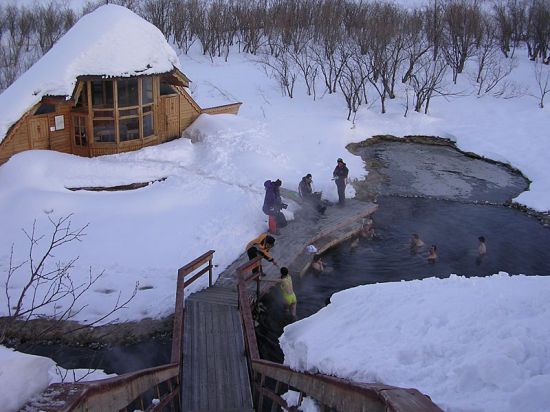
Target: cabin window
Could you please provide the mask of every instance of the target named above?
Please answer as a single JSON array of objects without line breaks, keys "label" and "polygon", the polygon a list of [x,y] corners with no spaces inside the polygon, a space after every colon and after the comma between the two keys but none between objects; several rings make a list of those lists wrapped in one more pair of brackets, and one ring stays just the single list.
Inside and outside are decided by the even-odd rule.
[{"label": "cabin window", "polygon": [[75,145],[78,146],[87,146],[88,142],[87,140],[86,123],[86,117],[82,116],[74,116],[73,120]]},{"label": "cabin window", "polygon": [[99,80],[97,81],[91,81],[92,105],[96,108],[113,108],[113,81],[105,81]]},{"label": "cabin window", "polygon": [[143,108],[143,136],[144,138],[150,136],[154,134],[153,121],[153,117],[152,106],[148,106]]},{"label": "cabin window", "polygon": [[52,113],[56,111],[55,105],[46,103],[42,103],[35,112],[34,115],[39,115],[43,114]]},{"label": "cabin window", "polygon": [[139,116],[131,116],[133,117],[121,118],[119,120],[119,130],[120,142],[125,141],[139,139],[140,135],[139,128]]},{"label": "cabin window", "polygon": [[118,107],[138,106],[138,99],[139,95],[138,88],[138,79],[119,79],[117,81]]},{"label": "cabin window", "polygon": [[171,85],[165,82],[161,81],[160,84],[160,95],[163,96],[168,95],[175,94],[177,93],[174,87]]},{"label": "cabin window", "polygon": [[[136,140],[154,135],[154,98],[153,77],[146,77],[142,78],[130,78],[111,80],[90,80],[90,88],[92,96],[92,112],[94,136],[94,141],[98,143],[115,143]],[[115,98],[113,96],[113,89],[116,88]]]},{"label": "cabin window", "polygon": [[142,105],[144,105],[153,103],[153,80],[151,77],[147,77],[142,79]]},{"label": "cabin window", "polygon": [[94,135],[95,142],[102,143],[113,143],[116,141],[116,137],[114,124],[114,120],[108,119],[102,120],[98,120],[94,119],[93,123]]},{"label": "cabin window", "polygon": [[88,87],[84,86],[81,91],[77,101],[75,107],[80,108],[85,108],[88,106],[88,102],[87,97],[88,96],[87,92],[87,88]]}]

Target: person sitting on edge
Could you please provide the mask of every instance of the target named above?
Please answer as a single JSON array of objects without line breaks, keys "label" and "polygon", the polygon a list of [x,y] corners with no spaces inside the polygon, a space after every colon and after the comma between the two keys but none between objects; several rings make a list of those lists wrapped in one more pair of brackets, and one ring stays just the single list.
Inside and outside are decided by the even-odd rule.
[{"label": "person sitting on edge", "polygon": [[438,257],[437,253],[437,249],[436,245],[432,245],[429,250],[429,254],[427,258],[428,262],[431,263],[435,263]]},{"label": "person sitting on edge", "polygon": [[[270,249],[274,246],[275,242],[275,238],[265,233],[264,233],[259,236],[248,243],[246,247],[246,251],[250,261],[259,256],[274,264],[276,266],[278,266],[273,257],[269,253]],[[252,273],[257,273],[259,269],[255,268]]]},{"label": "person sitting on edge", "polygon": [[486,245],[486,241],[484,236],[479,236],[478,238],[479,242],[478,251],[480,257],[484,256],[487,252]]},{"label": "person sitting on edge", "polygon": [[313,270],[318,273],[322,273],[324,271],[325,267],[325,265],[321,258],[322,257],[318,254],[315,254],[313,257],[313,262],[312,260],[311,266],[312,270]]}]

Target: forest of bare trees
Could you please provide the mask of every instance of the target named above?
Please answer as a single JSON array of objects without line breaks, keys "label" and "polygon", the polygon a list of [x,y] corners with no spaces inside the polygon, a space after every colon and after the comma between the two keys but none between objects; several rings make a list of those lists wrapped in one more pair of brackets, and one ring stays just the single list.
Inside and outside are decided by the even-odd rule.
[{"label": "forest of bare trees", "polygon": [[[475,93],[509,97],[514,95],[514,89],[506,79],[514,67],[512,59],[518,46],[526,47],[529,59],[544,70],[550,66],[550,0],[497,0],[491,3],[478,0],[427,0],[424,6],[412,10],[389,2],[336,0],[116,0],[108,2],[125,5],[158,27],[164,35],[186,54],[193,45],[212,58],[228,58],[231,50],[252,55],[280,85],[282,93],[293,98],[298,78],[303,81],[308,95],[315,99],[321,94],[340,92],[346,100],[349,120],[361,105],[377,102],[382,112],[386,111],[386,101],[396,98],[396,84],[402,84],[412,99],[411,109],[428,112],[431,98],[449,93],[448,79],[455,83],[464,75],[466,65],[475,69],[466,76],[472,82]],[[31,8],[11,6],[0,7],[0,91],[7,87],[62,36],[79,17],[61,1],[53,1]],[[107,1],[89,1],[82,13],[89,12]]]}]

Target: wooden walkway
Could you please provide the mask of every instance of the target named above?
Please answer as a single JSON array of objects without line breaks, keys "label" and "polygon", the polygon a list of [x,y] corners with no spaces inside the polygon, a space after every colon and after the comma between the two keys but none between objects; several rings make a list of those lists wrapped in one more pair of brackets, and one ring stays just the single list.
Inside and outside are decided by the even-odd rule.
[{"label": "wooden walkway", "polygon": [[[253,406],[243,336],[243,332],[238,308],[236,268],[248,261],[248,256],[244,253],[219,276],[214,286],[189,296],[185,302],[183,355],[182,402],[184,411],[202,412],[211,411],[242,412],[253,411]],[[357,233],[361,226],[361,218],[373,213],[377,208],[376,204],[362,202],[350,199],[343,208],[329,207],[323,216],[298,216],[276,236],[277,240],[273,255],[280,266],[288,266],[293,275],[302,274],[309,266],[312,255],[305,251],[306,245],[313,244],[322,252]],[[278,269],[268,263],[263,266],[267,278],[279,278]],[[272,286],[271,282],[261,282],[262,293]],[[251,284],[251,296],[255,287]]]},{"label": "wooden walkway", "polygon": [[211,411],[242,412],[253,411],[253,407],[245,353],[242,326],[238,309],[237,294],[234,289],[213,286],[188,297],[185,303],[183,358],[182,396],[183,410],[195,412]]}]

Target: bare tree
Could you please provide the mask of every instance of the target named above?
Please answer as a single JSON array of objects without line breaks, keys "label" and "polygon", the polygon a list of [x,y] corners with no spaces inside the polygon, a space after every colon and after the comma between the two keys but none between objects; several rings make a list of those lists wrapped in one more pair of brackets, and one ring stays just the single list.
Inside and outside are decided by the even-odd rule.
[{"label": "bare tree", "polygon": [[479,6],[476,0],[450,0],[446,5],[443,12],[444,20],[443,30],[444,38],[443,46],[442,50],[447,61],[452,69],[453,77],[453,82],[456,84],[458,74],[462,73],[466,60],[471,57],[481,37],[481,26],[482,14]]},{"label": "bare tree", "polygon": [[140,8],[141,14],[144,18],[153,24],[168,38],[171,32],[170,21],[171,21],[170,16],[172,12],[172,6],[173,0],[144,0]]},{"label": "bare tree", "polygon": [[[38,233],[36,219],[30,231],[23,230],[29,243],[29,248],[27,260],[18,263],[14,262],[14,247],[12,246],[4,290],[6,301],[7,316],[3,318],[0,324],[0,343],[4,341],[10,328],[17,322],[19,330],[28,327],[29,321],[34,318],[43,318],[53,321],[53,325],[39,333],[46,334],[56,329],[60,322],[74,319],[85,307],[80,304],[81,299],[105,273],[93,274],[90,267],[86,280],[76,282],[71,273],[79,257],[70,258],[65,261],[52,262],[57,251],[65,245],[75,242],[81,242],[88,225],[73,228],[71,222],[72,214],[54,220],[49,214],[47,218],[52,232],[47,235]],[[124,308],[136,296],[138,283],[128,298],[122,300],[120,292],[114,305],[107,312],[96,319],[72,328],[69,333],[98,324],[116,312]],[[21,290],[15,293],[14,283],[22,284]]]},{"label": "bare tree", "polygon": [[538,94],[533,94],[531,95],[539,100],[539,106],[541,109],[544,108],[544,100],[546,95],[550,93],[550,66],[544,64],[538,61],[535,61],[533,66],[534,74],[538,89]]},{"label": "bare tree", "polygon": [[419,61],[414,72],[410,77],[409,83],[414,91],[414,110],[420,112],[424,106],[424,113],[428,113],[429,104],[432,98],[437,95],[443,95],[447,93],[445,87],[444,81],[447,69],[447,63],[441,56],[435,60],[425,55]]},{"label": "bare tree", "polygon": [[313,57],[313,53],[312,49],[310,45],[309,45],[300,51],[296,52],[291,48],[288,52],[295,65],[301,73],[305,83],[307,91],[307,95],[309,96],[313,95],[315,101],[315,83],[318,73],[318,67],[316,62]]},{"label": "bare tree", "polygon": [[195,39],[192,22],[194,14],[198,9],[198,4],[197,0],[186,1],[180,0],[173,3],[173,11],[170,17],[171,21],[170,25],[172,29],[172,33],[175,43],[187,54]]},{"label": "bare tree", "polygon": [[284,50],[284,47],[281,46],[281,50],[273,55],[266,53],[263,54],[259,62],[264,65],[267,73],[271,74],[271,76],[275,78],[279,85],[283,94],[293,99],[294,87],[298,74],[293,61],[289,52]]},{"label": "bare tree", "polygon": [[36,13],[36,27],[38,38],[38,42],[42,53],[45,54],[62,35],[73,25],[76,20],[76,17],[72,9],[66,8],[56,1],[50,1],[49,3],[38,6]]},{"label": "bare tree", "polygon": [[495,4],[493,12],[493,17],[496,22],[498,30],[498,36],[500,47],[506,57],[513,57],[516,49],[519,44],[523,40],[526,35],[525,29],[526,19],[526,8],[523,0],[503,0]]},{"label": "bare tree", "polygon": [[417,61],[430,50],[430,45],[423,29],[424,23],[424,16],[419,12],[415,11],[407,16],[403,30],[405,31],[404,52],[404,62],[406,62],[403,76],[402,77],[402,83],[407,83],[411,74],[414,70]]},{"label": "bare tree", "polygon": [[477,85],[477,95],[490,94],[496,97],[505,95],[505,92],[511,88],[511,83],[505,81],[515,66],[514,59],[504,59],[500,50],[497,32],[497,26],[491,19],[485,18],[483,24],[483,37],[479,44],[474,54],[474,61],[476,65],[475,82]]},{"label": "bare tree", "polygon": [[528,11],[527,32],[527,36],[526,41],[529,55],[532,60],[542,59],[545,64],[550,64],[550,58],[549,54],[550,46],[550,1],[546,0],[532,0]]},{"label": "bare tree", "polygon": [[357,49],[349,51],[351,58],[347,59],[341,74],[338,79],[338,83],[347,105],[348,111],[347,120],[350,120],[351,115],[353,114],[355,120],[355,115],[362,103],[366,102],[366,93],[365,88],[367,79],[370,77],[370,65],[365,62],[366,56],[362,55]]}]

